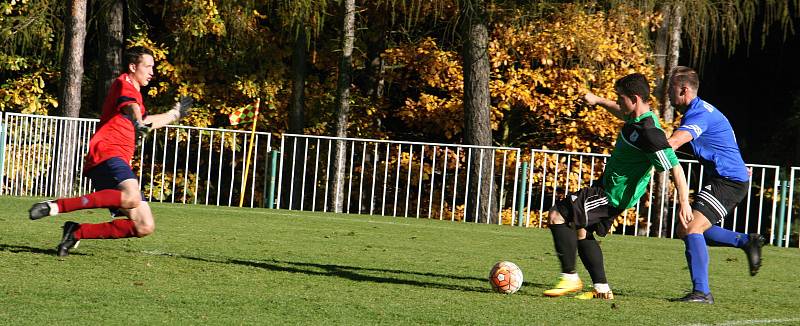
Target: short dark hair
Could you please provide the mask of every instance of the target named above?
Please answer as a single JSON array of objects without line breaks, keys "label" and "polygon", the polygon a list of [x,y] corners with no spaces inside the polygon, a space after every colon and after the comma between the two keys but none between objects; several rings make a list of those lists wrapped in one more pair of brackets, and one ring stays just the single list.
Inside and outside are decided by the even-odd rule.
[{"label": "short dark hair", "polygon": [[640,73],[634,73],[623,77],[616,81],[615,85],[615,89],[618,93],[626,96],[632,99],[635,95],[640,97],[645,103],[649,103],[650,90],[649,84],[646,77]]},{"label": "short dark hair", "polygon": [[684,66],[677,66],[671,70],[670,75],[670,84],[680,86],[686,85],[690,87],[695,90],[699,90],[699,78],[697,72],[691,68]]},{"label": "short dark hair", "polygon": [[148,55],[153,56],[153,52],[145,47],[139,46],[135,46],[126,50],[124,58],[123,67],[123,71],[127,72],[130,64],[136,64],[140,63],[143,55]]}]

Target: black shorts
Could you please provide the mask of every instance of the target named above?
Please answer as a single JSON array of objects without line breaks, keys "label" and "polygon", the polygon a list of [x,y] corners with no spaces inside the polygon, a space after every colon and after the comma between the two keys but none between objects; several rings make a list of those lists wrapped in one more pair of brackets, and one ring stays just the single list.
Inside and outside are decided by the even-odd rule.
[{"label": "black shorts", "polygon": [[708,177],[706,183],[702,188],[700,192],[695,194],[693,203],[691,205],[693,210],[697,210],[705,216],[712,225],[719,223],[728,213],[732,211],[747,194],[748,190],[748,182],[738,182],[719,177]]},{"label": "black shorts", "polygon": [[584,228],[588,231],[593,231],[600,236],[604,236],[608,233],[614,218],[624,211],[608,205],[608,199],[602,186],[598,184],[592,186],[580,189],[579,191],[568,194],[565,198],[557,202],[550,210],[557,210],[564,218],[566,223],[573,225],[576,229],[580,228]]}]

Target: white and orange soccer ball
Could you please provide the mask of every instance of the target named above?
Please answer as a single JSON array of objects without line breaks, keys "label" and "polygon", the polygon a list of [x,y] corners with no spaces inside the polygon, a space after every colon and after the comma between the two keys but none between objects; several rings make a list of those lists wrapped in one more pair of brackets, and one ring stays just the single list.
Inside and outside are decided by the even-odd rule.
[{"label": "white and orange soccer ball", "polygon": [[514,263],[506,261],[502,261],[495,264],[492,268],[489,274],[489,280],[492,287],[497,293],[510,294],[517,292],[523,283],[523,274],[520,268]]}]

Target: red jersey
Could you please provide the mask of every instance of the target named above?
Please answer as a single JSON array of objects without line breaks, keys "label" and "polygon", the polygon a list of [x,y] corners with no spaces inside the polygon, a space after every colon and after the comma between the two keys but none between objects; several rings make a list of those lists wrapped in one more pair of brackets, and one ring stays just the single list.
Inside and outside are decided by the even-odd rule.
[{"label": "red jersey", "polygon": [[129,104],[137,103],[141,109],[143,118],[146,114],[141,93],[136,88],[127,73],[122,73],[112,84],[103,105],[102,116],[95,132],[90,141],[88,153],[85,158],[84,170],[87,171],[110,158],[117,157],[129,164],[132,160],[136,145],[136,134],[132,118],[124,114],[121,109]]}]

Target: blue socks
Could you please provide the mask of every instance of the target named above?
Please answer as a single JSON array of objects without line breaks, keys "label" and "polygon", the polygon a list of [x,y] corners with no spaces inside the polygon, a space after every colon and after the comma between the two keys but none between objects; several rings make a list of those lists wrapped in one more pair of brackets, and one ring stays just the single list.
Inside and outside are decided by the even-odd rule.
[{"label": "blue socks", "polygon": [[686,249],[685,253],[693,285],[693,290],[706,294],[710,293],[708,274],[709,256],[704,235],[700,234],[688,234],[684,240]]},{"label": "blue socks", "polygon": [[731,231],[715,225],[704,232],[703,235],[707,241],[708,245],[717,246],[724,246],[741,248],[749,241],[749,237],[747,234]]}]

